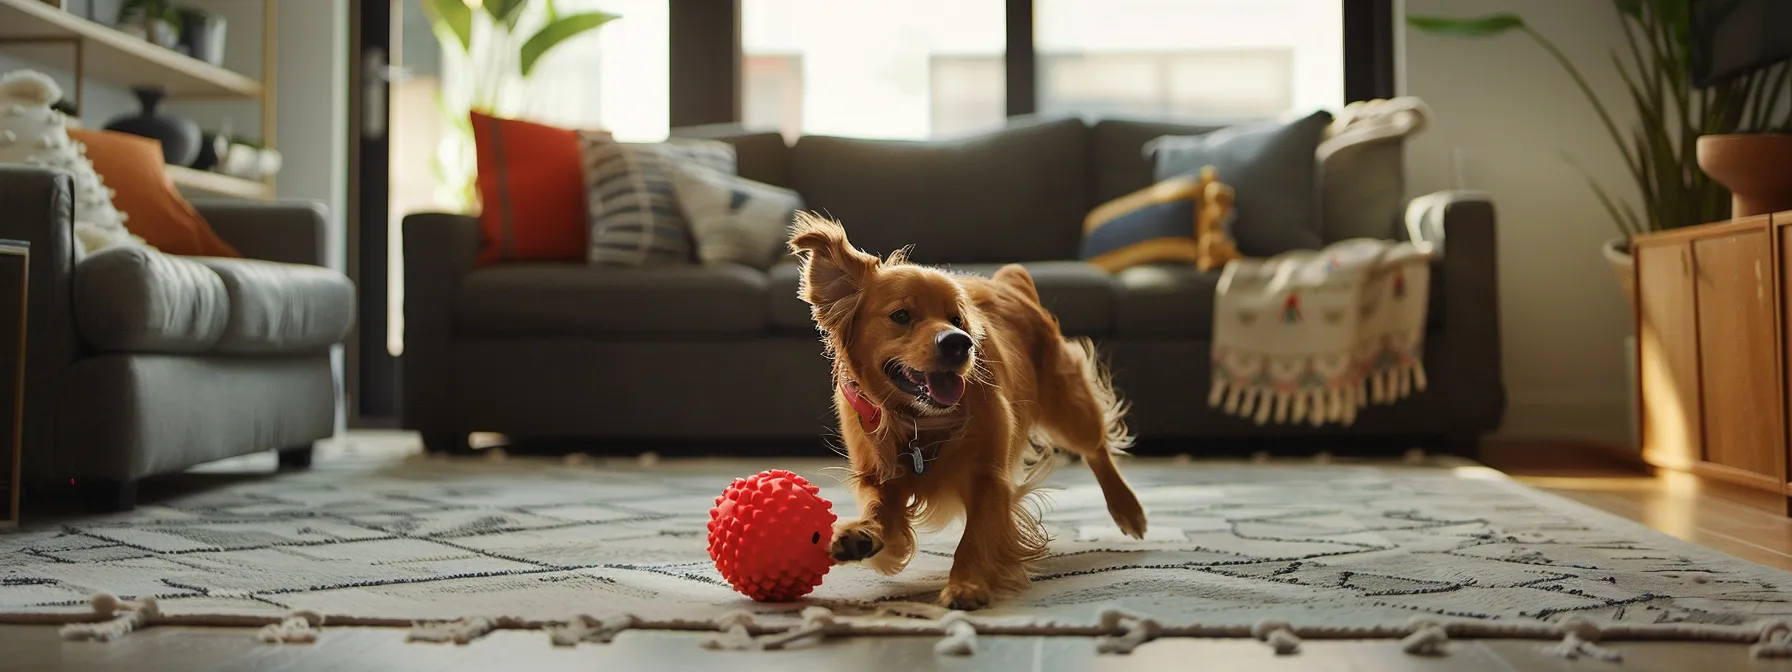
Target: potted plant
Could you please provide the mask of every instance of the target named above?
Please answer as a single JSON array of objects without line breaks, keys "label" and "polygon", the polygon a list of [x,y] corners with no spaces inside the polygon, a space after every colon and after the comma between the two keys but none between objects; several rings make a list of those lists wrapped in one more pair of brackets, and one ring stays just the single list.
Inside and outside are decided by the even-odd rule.
[{"label": "potted plant", "polygon": [[521,109],[520,90],[542,58],[561,44],[621,17],[600,11],[560,14],[552,0],[420,0],[438,41],[460,60],[460,77],[455,82],[444,81],[439,100],[450,131],[436,157],[442,205],[467,210],[476,199],[474,154],[470,110],[501,117],[515,116]]},{"label": "potted plant", "polygon": [[117,28],[126,33],[151,42],[171,50],[178,44],[180,36],[180,20],[172,0],[125,0],[120,7],[117,19]]},{"label": "potted plant", "polygon": [[1626,41],[1623,50],[1612,49],[1612,65],[1623,79],[1629,96],[1618,104],[1634,105],[1639,119],[1631,128],[1620,128],[1578,68],[1554,43],[1515,15],[1507,13],[1467,19],[1410,15],[1407,25],[1427,33],[1471,37],[1491,37],[1516,31],[1535,42],[1560,64],[1592,106],[1610,140],[1619,151],[1642,198],[1641,209],[1614,195],[1583,169],[1588,184],[1620,232],[1602,248],[1634,310],[1635,296],[1629,238],[1638,234],[1730,219],[1732,201],[1725,187],[1700,168],[1698,147],[1708,143],[1701,137],[1792,127],[1792,108],[1776,105],[1792,87],[1792,67],[1782,61],[1703,88],[1695,84],[1691,65],[1695,57],[1692,30],[1693,6],[1706,0],[1612,0],[1623,24]]}]

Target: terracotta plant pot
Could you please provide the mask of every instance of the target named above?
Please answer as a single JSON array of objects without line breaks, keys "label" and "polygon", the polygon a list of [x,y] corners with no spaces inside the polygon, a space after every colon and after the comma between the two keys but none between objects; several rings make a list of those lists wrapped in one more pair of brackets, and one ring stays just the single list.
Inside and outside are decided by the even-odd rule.
[{"label": "terracotta plant pot", "polygon": [[1745,217],[1792,210],[1792,171],[1786,168],[1792,165],[1792,134],[1765,133],[1759,134],[1701,135],[1697,141],[1697,157],[1700,168],[1714,180],[1732,191],[1732,217]]}]

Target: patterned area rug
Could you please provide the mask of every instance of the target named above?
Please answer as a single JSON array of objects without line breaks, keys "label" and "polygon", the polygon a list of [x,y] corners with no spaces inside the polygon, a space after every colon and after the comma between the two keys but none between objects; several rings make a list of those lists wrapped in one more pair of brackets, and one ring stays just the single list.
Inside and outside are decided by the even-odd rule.
[{"label": "patterned area rug", "polygon": [[[1679,638],[1754,641],[1764,622],[1788,615],[1792,575],[1683,543],[1640,526],[1528,488],[1481,467],[1289,463],[1264,465],[1132,459],[1122,465],[1150,512],[1150,535],[1143,542],[1124,538],[1109,520],[1096,487],[1081,464],[1060,465],[1052,479],[1047,520],[1055,537],[1028,593],[973,615],[980,632],[1029,627],[1028,632],[1096,634],[1118,628],[1118,614],[1190,633],[1243,636],[1268,619],[1302,632],[1389,636],[1410,635],[1415,619],[1535,630],[1532,636],[1561,637],[1557,622],[1574,615],[1609,632],[1692,632]],[[708,628],[745,609],[753,612],[756,634],[801,623],[800,605],[753,605],[722,583],[704,551],[707,510],[729,480],[772,466],[795,470],[819,484],[841,514],[854,507],[821,461],[575,462],[415,458],[330,464],[308,472],[224,478],[220,484],[143,506],[136,512],[0,534],[0,621],[75,620],[95,593],[155,597],[162,616],[187,622],[252,623],[229,615],[272,617],[308,609],[340,622],[404,624],[475,617],[516,617],[525,621],[629,615],[636,627]],[[836,567],[806,605],[826,606],[838,632],[943,615],[927,604],[945,581],[957,535],[951,531],[927,537],[908,571],[890,579],[857,567]]]}]

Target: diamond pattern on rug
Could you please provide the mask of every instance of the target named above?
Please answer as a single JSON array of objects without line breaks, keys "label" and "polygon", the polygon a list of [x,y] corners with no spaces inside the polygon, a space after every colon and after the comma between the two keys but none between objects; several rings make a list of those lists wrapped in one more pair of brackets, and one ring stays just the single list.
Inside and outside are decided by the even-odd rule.
[{"label": "diamond pattern on rug", "polygon": [[[147,504],[137,511],[0,535],[0,613],[81,610],[89,595],[155,596],[169,614],[277,614],[300,607],[340,616],[418,620],[501,615],[551,619],[589,612],[702,622],[743,607],[764,614],[789,613],[789,605],[753,605],[723,583],[705,553],[706,512],[729,481],[771,467],[794,469],[819,485],[843,517],[856,507],[819,460],[610,462],[574,466],[540,460],[416,459],[227,480],[215,488]],[[1610,622],[1731,624],[1792,614],[1792,575],[1702,549],[1478,470],[1405,466],[1192,464],[1128,459],[1123,469],[1150,513],[1152,534],[1143,542],[1119,535],[1088,472],[1077,465],[1061,466],[1050,482],[1045,520],[1054,538],[1029,590],[981,614],[984,619],[1092,623],[1103,607],[1118,606],[1168,622],[1247,626],[1269,616],[1300,625],[1399,625],[1414,616],[1550,620],[1573,614]],[[810,599],[846,618],[868,618],[880,604],[932,600],[948,576],[959,531],[926,534],[905,573],[889,578],[858,567],[835,567]]]}]

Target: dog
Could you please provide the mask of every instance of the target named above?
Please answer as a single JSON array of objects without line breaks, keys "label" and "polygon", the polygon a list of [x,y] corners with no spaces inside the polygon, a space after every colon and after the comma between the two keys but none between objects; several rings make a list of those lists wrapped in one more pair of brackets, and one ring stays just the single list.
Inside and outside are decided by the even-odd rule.
[{"label": "dog", "polygon": [[1123,420],[1125,408],[1089,340],[1063,337],[1057,318],[1044,308],[1030,274],[1019,265],[1006,265],[989,278],[954,274],[908,262],[906,248],[881,259],[853,247],[840,223],[806,211],[796,215],[788,245],[800,262],[799,296],[808,304],[834,366],[834,399],[848,460],[845,483],[858,500],[859,516],[837,522],[829,550],[836,563],[858,562],[889,576],[903,570],[915,552],[915,528],[935,529],[962,517],[964,530],[939,602],[950,609],[975,610],[1027,587],[1028,565],[1044,555],[1048,538],[1029,497],[1053,464],[1051,448],[1061,448],[1082,457],[1099,482],[1110,515],[1123,533],[1142,539],[1147,527],[1145,511],[1113,462],[1132,443]]}]

